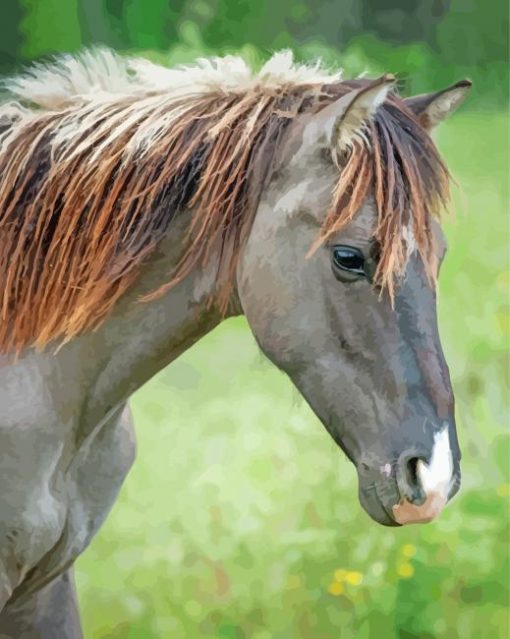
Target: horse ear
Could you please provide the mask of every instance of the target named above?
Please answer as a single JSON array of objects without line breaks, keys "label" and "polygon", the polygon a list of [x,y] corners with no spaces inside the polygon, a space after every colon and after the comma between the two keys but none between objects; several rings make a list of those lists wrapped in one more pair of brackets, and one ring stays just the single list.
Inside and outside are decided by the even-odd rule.
[{"label": "horse ear", "polygon": [[431,130],[450,115],[464,100],[473,84],[470,80],[462,80],[440,91],[416,96],[404,100],[407,106],[417,117],[424,128]]},{"label": "horse ear", "polygon": [[325,141],[333,149],[341,151],[348,147],[367,121],[384,101],[395,80],[394,76],[387,74],[360,89],[351,91],[326,107],[313,116],[307,124],[303,132],[303,141],[306,146],[315,145],[321,141]]}]

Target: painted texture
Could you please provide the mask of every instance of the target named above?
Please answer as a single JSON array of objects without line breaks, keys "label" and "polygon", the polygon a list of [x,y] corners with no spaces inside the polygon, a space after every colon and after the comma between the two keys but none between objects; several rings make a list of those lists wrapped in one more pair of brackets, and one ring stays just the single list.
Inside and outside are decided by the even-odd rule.
[{"label": "painted texture", "polygon": [[[507,631],[508,442],[502,427],[507,422],[505,356],[508,339],[507,187],[507,156],[500,141],[508,134],[504,116],[475,104],[470,113],[460,115],[440,133],[440,147],[467,197],[468,204],[456,193],[458,220],[446,226],[451,247],[441,275],[440,317],[444,342],[457,394],[457,413],[463,455],[463,491],[434,525],[395,532],[373,526],[358,507],[354,474],[285,379],[262,361],[242,321],[232,320],[175,363],[135,397],[134,405],[140,441],[139,460],[107,525],[77,567],[86,637],[259,637],[337,637],[399,637],[506,637]],[[463,10],[442,18],[437,39],[448,47],[448,59],[461,65],[479,53],[486,23],[498,43],[497,27],[505,22],[496,11],[477,16]],[[418,47],[394,53],[372,49],[370,41],[354,64],[390,72],[416,65],[418,75],[431,68]],[[188,40],[174,48],[169,57],[192,57],[188,47],[202,47],[201,32],[183,19],[181,35]],[[250,10],[232,18],[232,8],[221,6],[218,15],[225,16],[221,45],[241,19],[249,23]],[[496,62],[482,68],[488,86],[497,85]],[[464,30],[471,19],[477,36],[466,52]],[[139,36],[143,47],[165,39],[159,33]],[[139,7],[128,11],[130,28],[136,32],[141,22],[130,18],[143,13]],[[446,66],[441,72],[456,80],[464,71]],[[57,45],[56,30],[36,53]],[[500,97],[479,91],[480,100],[499,102]],[[453,23],[460,35],[456,46],[447,25]],[[238,42],[246,42],[245,29],[239,29]],[[205,16],[209,10],[196,7],[196,16]],[[355,11],[348,13],[353,23],[360,19]],[[432,89],[432,79],[419,79]]]}]

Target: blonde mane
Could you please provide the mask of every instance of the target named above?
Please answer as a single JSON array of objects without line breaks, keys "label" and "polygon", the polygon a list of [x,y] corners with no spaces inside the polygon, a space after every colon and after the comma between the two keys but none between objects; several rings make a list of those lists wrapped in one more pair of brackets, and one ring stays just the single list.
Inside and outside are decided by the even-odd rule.
[{"label": "blonde mane", "polygon": [[[185,209],[191,209],[188,244],[173,276],[159,294],[181,281],[197,264],[206,266],[212,246],[221,241],[222,255],[220,274],[227,284],[231,282],[240,251],[247,236],[262,193],[273,172],[277,152],[289,126],[301,114],[316,111],[367,80],[343,82],[340,73],[328,73],[320,66],[295,65],[289,52],[277,53],[255,74],[237,56],[199,61],[193,66],[168,69],[143,60],[121,58],[105,48],[60,58],[52,65],[37,65],[25,74],[2,82],[8,97],[0,107],[0,350],[17,352],[30,345],[41,348],[55,339],[66,340],[98,326],[138,275],[141,264],[165,234],[174,215]],[[381,248],[377,280],[392,292],[395,278],[403,271],[407,257],[405,231],[412,223],[417,247],[430,273],[434,272],[429,219],[447,198],[448,173],[429,137],[397,96],[391,96],[369,124],[366,139],[356,142],[340,176],[320,238],[321,242],[353,218],[370,187],[374,187],[379,221],[375,234]],[[228,285],[222,289],[221,304],[228,298]]]}]

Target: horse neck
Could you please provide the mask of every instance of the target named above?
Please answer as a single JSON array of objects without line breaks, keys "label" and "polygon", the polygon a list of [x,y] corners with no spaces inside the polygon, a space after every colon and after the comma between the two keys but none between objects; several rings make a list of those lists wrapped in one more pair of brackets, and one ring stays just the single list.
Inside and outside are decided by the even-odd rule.
[{"label": "horse neck", "polygon": [[136,284],[120,301],[112,314],[98,330],[74,340],[60,350],[56,357],[60,369],[68,370],[73,379],[70,383],[82,385],[76,391],[82,405],[79,409],[82,423],[79,427],[87,430],[128,399],[130,395],[163,368],[215,327],[222,319],[221,313],[209,303],[216,286],[215,256],[207,269],[195,268],[184,281],[156,300],[141,303],[137,300],[140,296],[156,290],[167,282],[181,252],[179,247],[182,234],[174,227],[168,237],[161,241],[153,255],[141,272]]}]

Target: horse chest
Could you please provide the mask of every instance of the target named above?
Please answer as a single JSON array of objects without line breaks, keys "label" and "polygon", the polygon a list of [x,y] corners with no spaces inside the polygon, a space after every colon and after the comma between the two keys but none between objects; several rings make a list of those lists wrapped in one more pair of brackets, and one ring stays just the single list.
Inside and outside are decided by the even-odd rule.
[{"label": "horse chest", "polygon": [[[0,528],[2,535],[0,550],[0,586],[8,599],[14,590],[14,597],[36,590],[71,564],[89,543],[103,522],[114,502],[121,485],[134,459],[135,443],[130,414],[127,407],[104,422],[75,453],[67,469],[57,469],[62,445],[49,445],[43,460],[33,452],[33,479],[29,488],[27,469],[19,476],[20,488],[16,496],[13,482],[7,482],[11,488],[9,498],[3,498],[0,508]],[[5,478],[7,469],[0,456],[0,473]],[[30,457],[28,449],[24,457]],[[0,590],[0,610],[2,603]]]},{"label": "horse chest", "polygon": [[57,563],[63,561],[67,562],[72,561],[84,550],[100,527],[112,507],[122,484],[134,460],[136,447],[134,431],[129,407],[125,406],[104,423],[80,451],[70,469],[68,478],[69,492],[68,514],[64,537],[66,541],[54,550]]}]

